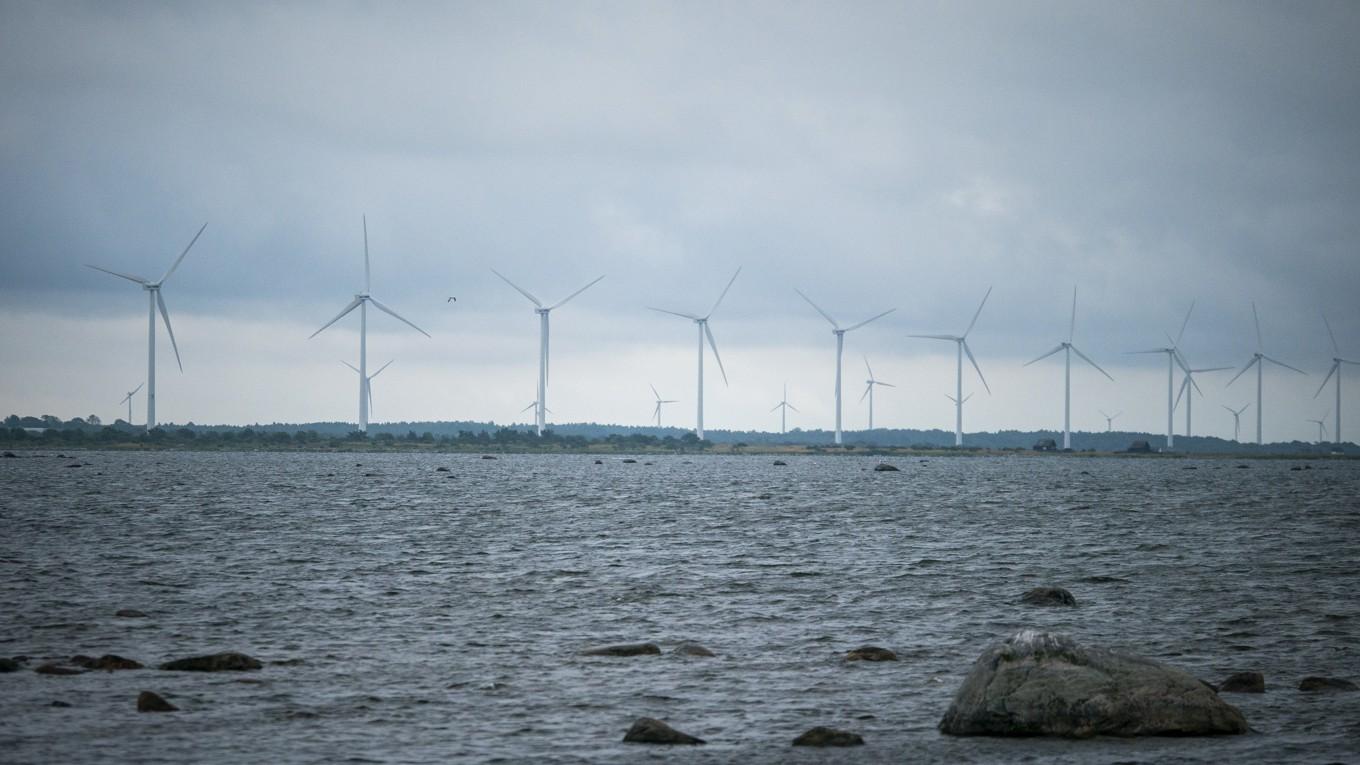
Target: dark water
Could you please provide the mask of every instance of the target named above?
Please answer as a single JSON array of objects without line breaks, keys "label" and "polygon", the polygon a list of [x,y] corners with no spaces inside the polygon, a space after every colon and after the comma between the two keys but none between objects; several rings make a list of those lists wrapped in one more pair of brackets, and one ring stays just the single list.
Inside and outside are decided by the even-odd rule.
[{"label": "dark water", "polygon": [[[275,663],[256,673],[94,672],[73,677],[0,673],[0,761],[9,762],[994,762],[1319,762],[1360,759],[1360,693],[1304,694],[1294,688],[1306,674],[1360,679],[1359,462],[1246,462],[1016,457],[899,460],[900,473],[872,473],[873,459],[793,458],[779,468],[767,457],[660,457],[653,466],[580,456],[505,456],[496,461],[449,455],[127,454],[93,452],[70,459],[0,459],[0,654],[49,659],[115,653],[148,663],[233,649]],[[1266,674],[1266,695],[1229,694],[1257,733],[1209,739],[1006,740],[944,737],[934,728],[971,663],[988,644],[1023,627],[1047,628],[1168,661],[1213,682],[1242,669]],[[620,743],[638,715],[655,716],[710,742],[702,748],[658,748]],[[852,729],[869,742],[856,750],[791,750],[789,741],[814,724]],[[1074,610],[1017,606],[1018,595],[1040,583],[1066,586],[1080,601]],[[585,646],[644,640],[659,643],[666,655],[628,659],[579,657]],[[142,689],[156,690],[183,709],[174,715],[138,714],[133,700]],[[897,650],[897,663],[844,663],[844,651],[868,643]],[[682,640],[698,641],[719,655],[705,660],[668,654]],[[114,618],[120,607],[146,611],[148,619]]]}]

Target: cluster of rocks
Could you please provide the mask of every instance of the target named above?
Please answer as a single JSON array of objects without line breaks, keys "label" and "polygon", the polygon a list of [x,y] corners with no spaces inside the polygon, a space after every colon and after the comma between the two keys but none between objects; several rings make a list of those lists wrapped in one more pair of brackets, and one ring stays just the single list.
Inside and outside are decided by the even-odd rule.
[{"label": "cluster of rocks", "polygon": [[[63,662],[45,662],[35,667],[33,671],[38,674],[57,676],[78,675],[93,671],[116,671],[145,669],[144,665],[138,661],[113,654],[106,654],[97,658],[84,655],[76,655]],[[168,671],[217,672],[224,671],[245,671],[261,669],[263,665],[260,661],[243,653],[233,652],[225,652],[214,654],[182,658],[164,662],[157,669]],[[178,711],[178,708],[153,691],[142,691],[136,699],[136,707],[139,712],[161,712]],[[28,662],[28,657],[0,658],[0,673],[19,671]],[[52,707],[70,707],[69,702],[53,701]],[[140,612],[134,612],[139,616],[146,616]],[[125,615],[121,610],[119,616]]]}]

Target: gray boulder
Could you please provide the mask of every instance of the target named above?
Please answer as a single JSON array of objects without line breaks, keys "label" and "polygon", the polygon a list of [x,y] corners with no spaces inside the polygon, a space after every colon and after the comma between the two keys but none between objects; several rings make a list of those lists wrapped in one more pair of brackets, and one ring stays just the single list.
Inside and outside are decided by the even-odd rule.
[{"label": "gray boulder", "polygon": [[1312,676],[1304,678],[1299,684],[1298,689],[1306,692],[1329,691],[1355,691],[1360,689],[1355,683],[1342,679],[1329,678]]},{"label": "gray boulder", "polygon": [[1030,590],[1020,597],[1021,602],[1029,605],[1052,606],[1076,606],[1077,602],[1073,595],[1066,589],[1057,587],[1038,587]]},{"label": "gray boulder", "polygon": [[855,733],[822,726],[817,726],[807,731],[795,739],[791,745],[796,746],[829,747],[842,747],[863,745],[864,741],[862,737]]},{"label": "gray boulder", "polygon": [[160,665],[160,670],[179,671],[195,671],[206,672],[256,670],[262,668],[261,662],[247,655],[235,652],[225,652],[206,656],[192,657],[170,661]]},{"label": "gray boulder", "polygon": [[626,657],[645,655],[657,655],[661,653],[660,649],[655,643],[639,643],[635,644],[621,644],[604,646],[583,650],[580,655],[587,656]]},{"label": "gray boulder", "polygon": [[874,472],[898,472],[900,468],[888,463],[879,463],[874,468]]},{"label": "gray boulder", "polygon": [[898,661],[898,656],[892,650],[874,646],[864,646],[850,651],[844,657],[846,661],[868,661],[872,662],[889,661]]},{"label": "gray boulder", "polygon": [[151,691],[142,691],[138,696],[136,703],[138,712],[165,712],[178,711],[178,708],[171,704],[158,694]]},{"label": "gray boulder", "polygon": [[73,656],[70,660],[70,664],[92,670],[103,670],[108,671],[141,669],[144,665],[134,660],[111,654],[106,654],[96,659],[88,656],[80,655]]},{"label": "gray boulder", "polygon": [[699,644],[691,642],[683,642],[675,647],[672,651],[672,654],[695,657],[714,657],[715,655],[711,650]]},{"label": "gray boulder", "polygon": [[15,672],[19,670],[21,665],[12,659],[5,657],[0,657],[0,673]]},{"label": "gray boulder", "polygon": [[1264,677],[1262,673],[1256,672],[1241,672],[1232,674],[1218,686],[1218,692],[1223,693],[1231,692],[1244,693],[1264,693],[1265,689]]},{"label": "gray boulder", "polygon": [[676,730],[665,723],[650,717],[641,717],[636,720],[624,737],[622,741],[632,743],[665,744],[705,744],[704,740]]},{"label": "gray boulder", "polygon": [[1213,689],[1183,671],[1149,659],[1098,648],[1083,647],[1067,635],[1024,630],[990,648],[977,660],[938,726],[943,733],[954,735],[1030,736],[1040,735],[1081,738],[1099,735],[1129,736],[1238,734],[1249,731],[1242,713],[1222,700]]}]

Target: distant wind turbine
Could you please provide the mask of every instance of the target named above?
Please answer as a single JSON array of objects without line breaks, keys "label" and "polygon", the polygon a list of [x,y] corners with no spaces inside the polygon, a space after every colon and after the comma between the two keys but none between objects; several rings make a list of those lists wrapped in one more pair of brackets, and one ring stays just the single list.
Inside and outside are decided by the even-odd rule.
[{"label": "distant wind turbine", "polygon": [[598,277],[553,305],[545,307],[536,297],[507,278],[493,268],[493,273],[537,306],[534,310],[540,320],[539,375],[535,415],[537,434],[541,436],[546,426],[546,393],[549,376],[549,316],[551,311],[563,305],[603,279],[604,275]]},{"label": "distant wind turbine", "polygon": [[885,311],[853,325],[843,328],[825,311],[814,303],[809,297],[799,290],[794,290],[831,324],[833,334],[836,338],[835,410],[835,422],[834,441],[837,445],[842,443],[842,363],[844,336],[847,332],[854,330],[893,312],[895,308]]},{"label": "distant wind turbine", "polygon": [[1107,419],[1107,432],[1112,432],[1112,424],[1113,420],[1122,415],[1122,411],[1112,415],[1107,414],[1104,410],[1099,410],[1101,415]]},{"label": "distant wind turbine", "polygon": [[1262,423],[1263,419],[1262,404],[1263,378],[1264,360],[1301,374],[1307,374],[1299,369],[1272,358],[1264,354],[1258,314],[1253,300],[1252,305],[1253,315],[1258,342],[1257,349],[1252,358],[1227,384],[1229,386],[1239,378],[1255,364],[1257,368],[1257,408],[1256,417],[1257,423],[1256,442],[1258,446],[1263,444],[1263,438]]},{"label": "distant wind turbine", "polygon": [[1195,374],[1231,370],[1233,367],[1215,367],[1195,369],[1185,368],[1183,381],[1176,398],[1175,406],[1179,406],[1180,401],[1183,396],[1187,404],[1186,414],[1185,437],[1190,438],[1192,434],[1192,406],[1193,396],[1189,395],[1193,386],[1193,391],[1203,394],[1193,377]]},{"label": "distant wind turbine", "polygon": [[651,310],[688,319],[695,323],[698,334],[697,377],[697,391],[696,396],[697,408],[695,433],[700,440],[704,439],[704,391],[703,374],[704,350],[705,338],[713,352],[725,385],[727,384],[727,379],[713,335],[708,325],[709,320],[723,300],[742,269],[738,267],[708,313],[702,317],[692,314],[651,307]]},{"label": "distant wind turbine", "polygon": [[1072,344],[1075,326],[1076,302],[1076,289],[1074,285],[1071,319],[1069,327],[1069,337],[1068,341],[1060,343],[1057,347],[1024,365],[1028,366],[1061,351],[1065,352],[1065,387],[1064,412],[1063,449],[1070,449],[1070,409],[1071,395],[1070,361],[1072,352],[1113,382],[1111,376]]},{"label": "distant wind turbine", "polygon": [[1318,438],[1317,443],[1324,443],[1326,440],[1327,429],[1325,424],[1327,417],[1325,414],[1322,419],[1309,419],[1306,421],[1318,424]]},{"label": "distant wind turbine", "polygon": [[1343,359],[1339,355],[1339,348],[1329,323],[1324,313],[1323,317],[1335,354],[1332,365],[1314,397],[1316,399],[1334,374],[1336,378],[1335,391],[1335,443],[1343,443],[1342,435],[1341,404],[1341,369],[1343,364],[1356,365],[1360,366],[1360,362]]},{"label": "distant wind turbine", "polygon": [[1224,409],[1230,412],[1234,418],[1234,441],[1239,441],[1240,429],[1240,414],[1246,410],[1250,405],[1250,402],[1239,409],[1235,410],[1226,405],[1222,405]]},{"label": "distant wind turbine", "polygon": [[967,400],[962,394],[962,360],[964,353],[968,356],[986,390],[990,394],[990,389],[971,351],[966,342],[966,338],[976,323],[992,289],[989,286],[972,320],[963,334],[958,336],[942,334],[924,335],[909,335],[909,337],[933,339],[956,342],[956,395],[947,397],[955,403],[956,413],[955,446],[961,446],[963,433],[962,422],[963,403]]},{"label": "distant wind turbine", "polygon": [[661,412],[662,414],[662,405],[668,403],[677,403],[679,400],[666,400],[662,399],[654,386],[649,383],[649,386],[654,394],[655,398],[655,406],[653,414],[658,428],[662,427]]},{"label": "distant wind turbine", "polygon": [[371,375],[364,376],[364,373],[358,368],[342,360],[341,363],[362,376],[362,385],[367,401],[368,409],[368,413],[372,415],[373,403],[371,381],[375,378],[394,361],[390,360]]},{"label": "distant wind turbine", "polygon": [[148,371],[146,384],[147,388],[147,417],[146,428],[148,432],[156,426],[155,406],[156,402],[155,356],[156,342],[156,314],[158,309],[163,320],[176,357],[177,364],[182,372],[182,365],[165,303],[161,295],[161,287],[173,274],[207,226],[206,221],[167,272],[158,280],[152,281],[142,277],[113,271],[97,266],[86,264],[90,268],[140,284],[148,294],[149,303],[148,324]]},{"label": "distant wind turbine", "polygon": [[332,319],[311,335],[308,339],[315,337],[355,309],[360,310],[359,399],[359,416],[358,431],[366,433],[369,419],[369,400],[367,366],[367,345],[366,341],[367,323],[367,307],[369,302],[376,308],[406,324],[428,338],[429,334],[370,295],[371,275],[366,220],[366,216],[363,217],[365,282],[363,292],[355,295],[353,300]]},{"label": "distant wind turbine", "polygon": [[796,412],[800,412],[793,405],[788,402],[787,397],[787,383],[785,383],[783,390],[783,397],[780,402],[773,407],[770,411],[781,410],[781,435],[786,434],[786,420],[787,410],[791,409]]},{"label": "distant wind turbine", "polygon": [[860,399],[861,403],[867,396],[869,405],[868,430],[873,430],[873,390],[875,386],[897,387],[890,383],[880,381],[875,378],[866,356],[864,359],[869,377],[866,381],[866,388]]},{"label": "distant wind turbine", "polygon": [[132,397],[143,387],[144,383],[138,385],[137,388],[132,391],[128,392],[123,400],[119,402],[121,404],[126,403],[128,407],[128,417],[127,421],[130,426],[132,423]]},{"label": "distant wind turbine", "polygon": [[[538,403],[537,401],[533,401],[520,410],[520,414],[521,413],[528,411],[532,409],[536,410]],[[545,409],[546,413],[553,414],[552,409]]]},{"label": "distant wind turbine", "polygon": [[1192,301],[1175,340],[1171,340],[1168,334],[1169,346],[1140,351],[1128,352],[1132,354],[1154,354],[1165,353],[1167,357],[1167,415],[1166,448],[1171,449],[1174,445],[1173,417],[1174,409],[1173,399],[1174,383],[1174,369],[1178,364],[1183,369],[1188,371],[1188,365],[1179,351],[1179,345],[1195,305]]}]

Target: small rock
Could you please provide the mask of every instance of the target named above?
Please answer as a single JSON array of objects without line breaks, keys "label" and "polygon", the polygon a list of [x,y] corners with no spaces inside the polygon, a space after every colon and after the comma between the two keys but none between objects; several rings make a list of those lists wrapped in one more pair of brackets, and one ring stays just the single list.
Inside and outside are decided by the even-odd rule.
[{"label": "small rock", "polygon": [[583,650],[580,655],[587,656],[628,657],[644,655],[658,655],[662,652],[655,643],[638,643],[636,644],[618,644],[599,647]]},{"label": "small rock", "polygon": [[35,672],[39,674],[62,676],[76,675],[84,673],[84,670],[76,668],[49,663],[45,663],[35,668]]},{"label": "small rock", "polygon": [[898,656],[892,650],[874,646],[864,646],[850,651],[844,657],[846,661],[868,661],[872,662],[891,661],[898,661]]},{"label": "small rock", "polygon": [[793,746],[834,747],[856,746],[865,744],[862,737],[854,733],[821,726],[817,726],[805,732],[793,741]]},{"label": "small rock", "polygon": [[160,665],[159,669],[173,671],[199,671],[203,672],[256,670],[262,667],[261,662],[247,655],[235,652],[225,652],[217,654],[173,660]]},{"label": "small rock", "polygon": [[481,458],[483,460],[494,460],[498,459],[497,457],[490,455],[482,455]]},{"label": "small rock", "polygon": [[451,471],[448,467],[440,466],[435,469],[435,472],[444,472],[446,473]]},{"label": "small rock", "polygon": [[632,743],[665,744],[705,744],[704,740],[676,730],[665,723],[650,717],[639,717],[625,735],[622,741]]},{"label": "small rock", "polygon": [[178,711],[178,708],[171,704],[162,697],[154,692],[150,691],[142,691],[137,698],[137,710],[140,712],[165,712]]},{"label": "small rock", "polygon": [[55,700],[50,703],[49,707],[60,708],[68,708],[72,706],[70,703],[63,701],[59,700]]},{"label": "small rock", "polygon": [[781,460],[776,460],[771,464],[774,466],[787,466],[787,463]]},{"label": "small rock", "polygon": [[1322,691],[1355,691],[1360,689],[1355,683],[1341,679],[1311,676],[1304,678],[1297,687],[1301,691],[1311,692]]},{"label": "small rock", "polygon": [[137,661],[111,654],[107,654],[97,659],[81,655],[74,656],[70,660],[71,664],[92,670],[103,670],[107,671],[140,669],[144,666]]},{"label": "small rock", "polygon": [[20,668],[20,664],[16,661],[10,658],[0,657],[0,673],[17,672]]},{"label": "small rock", "polygon": [[766,500],[772,499],[774,496],[770,493],[762,493],[756,496],[757,499]]},{"label": "small rock", "polygon": [[65,465],[66,468],[78,468],[82,467],[82,464],[77,462],[78,463],[73,463]]},{"label": "small rock", "polygon": [[147,618],[148,614],[136,609],[120,609],[115,613],[115,617],[124,618]]},{"label": "small rock", "polygon": [[3,458],[17,458],[17,455],[9,451],[4,451],[2,457]]},{"label": "small rock", "polygon": [[638,460],[629,458],[627,459],[620,460],[624,464],[634,464],[638,462],[636,461]]},{"label": "small rock", "polygon": [[697,657],[714,657],[715,655],[712,651],[703,646],[696,643],[688,642],[677,645],[671,653],[679,655]]},{"label": "small rock", "polygon": [[1020,602],[1032,605],[1049,606],[1076,606],[1077,602],[1072,594],[1064,588],[1052,587],[1038,587],[1030,590],[1021,597]]},{"label": "small rock", "polygon": [[597,460],[594,460],[594,464],[598,465],[602,465],[603,461],[599,459],[595,459]]},{"label": "small rock", "polygon": [[874,472],[897,472],[900,470],[895,466],[887,463],[879,463],[874,468]]},{"label": "small rock", "polygon": [[1239,465],[1235,465],[1236,469],[1249,469],[1249,466],[1245,464],[1237,464]]},{"label": "small rock", "polygon": [[1242,672],[1232,674],[1217,687],[1218,692],[1259,693],[1264,693],[1265,687],[1263,674],[1258,672]]}]

